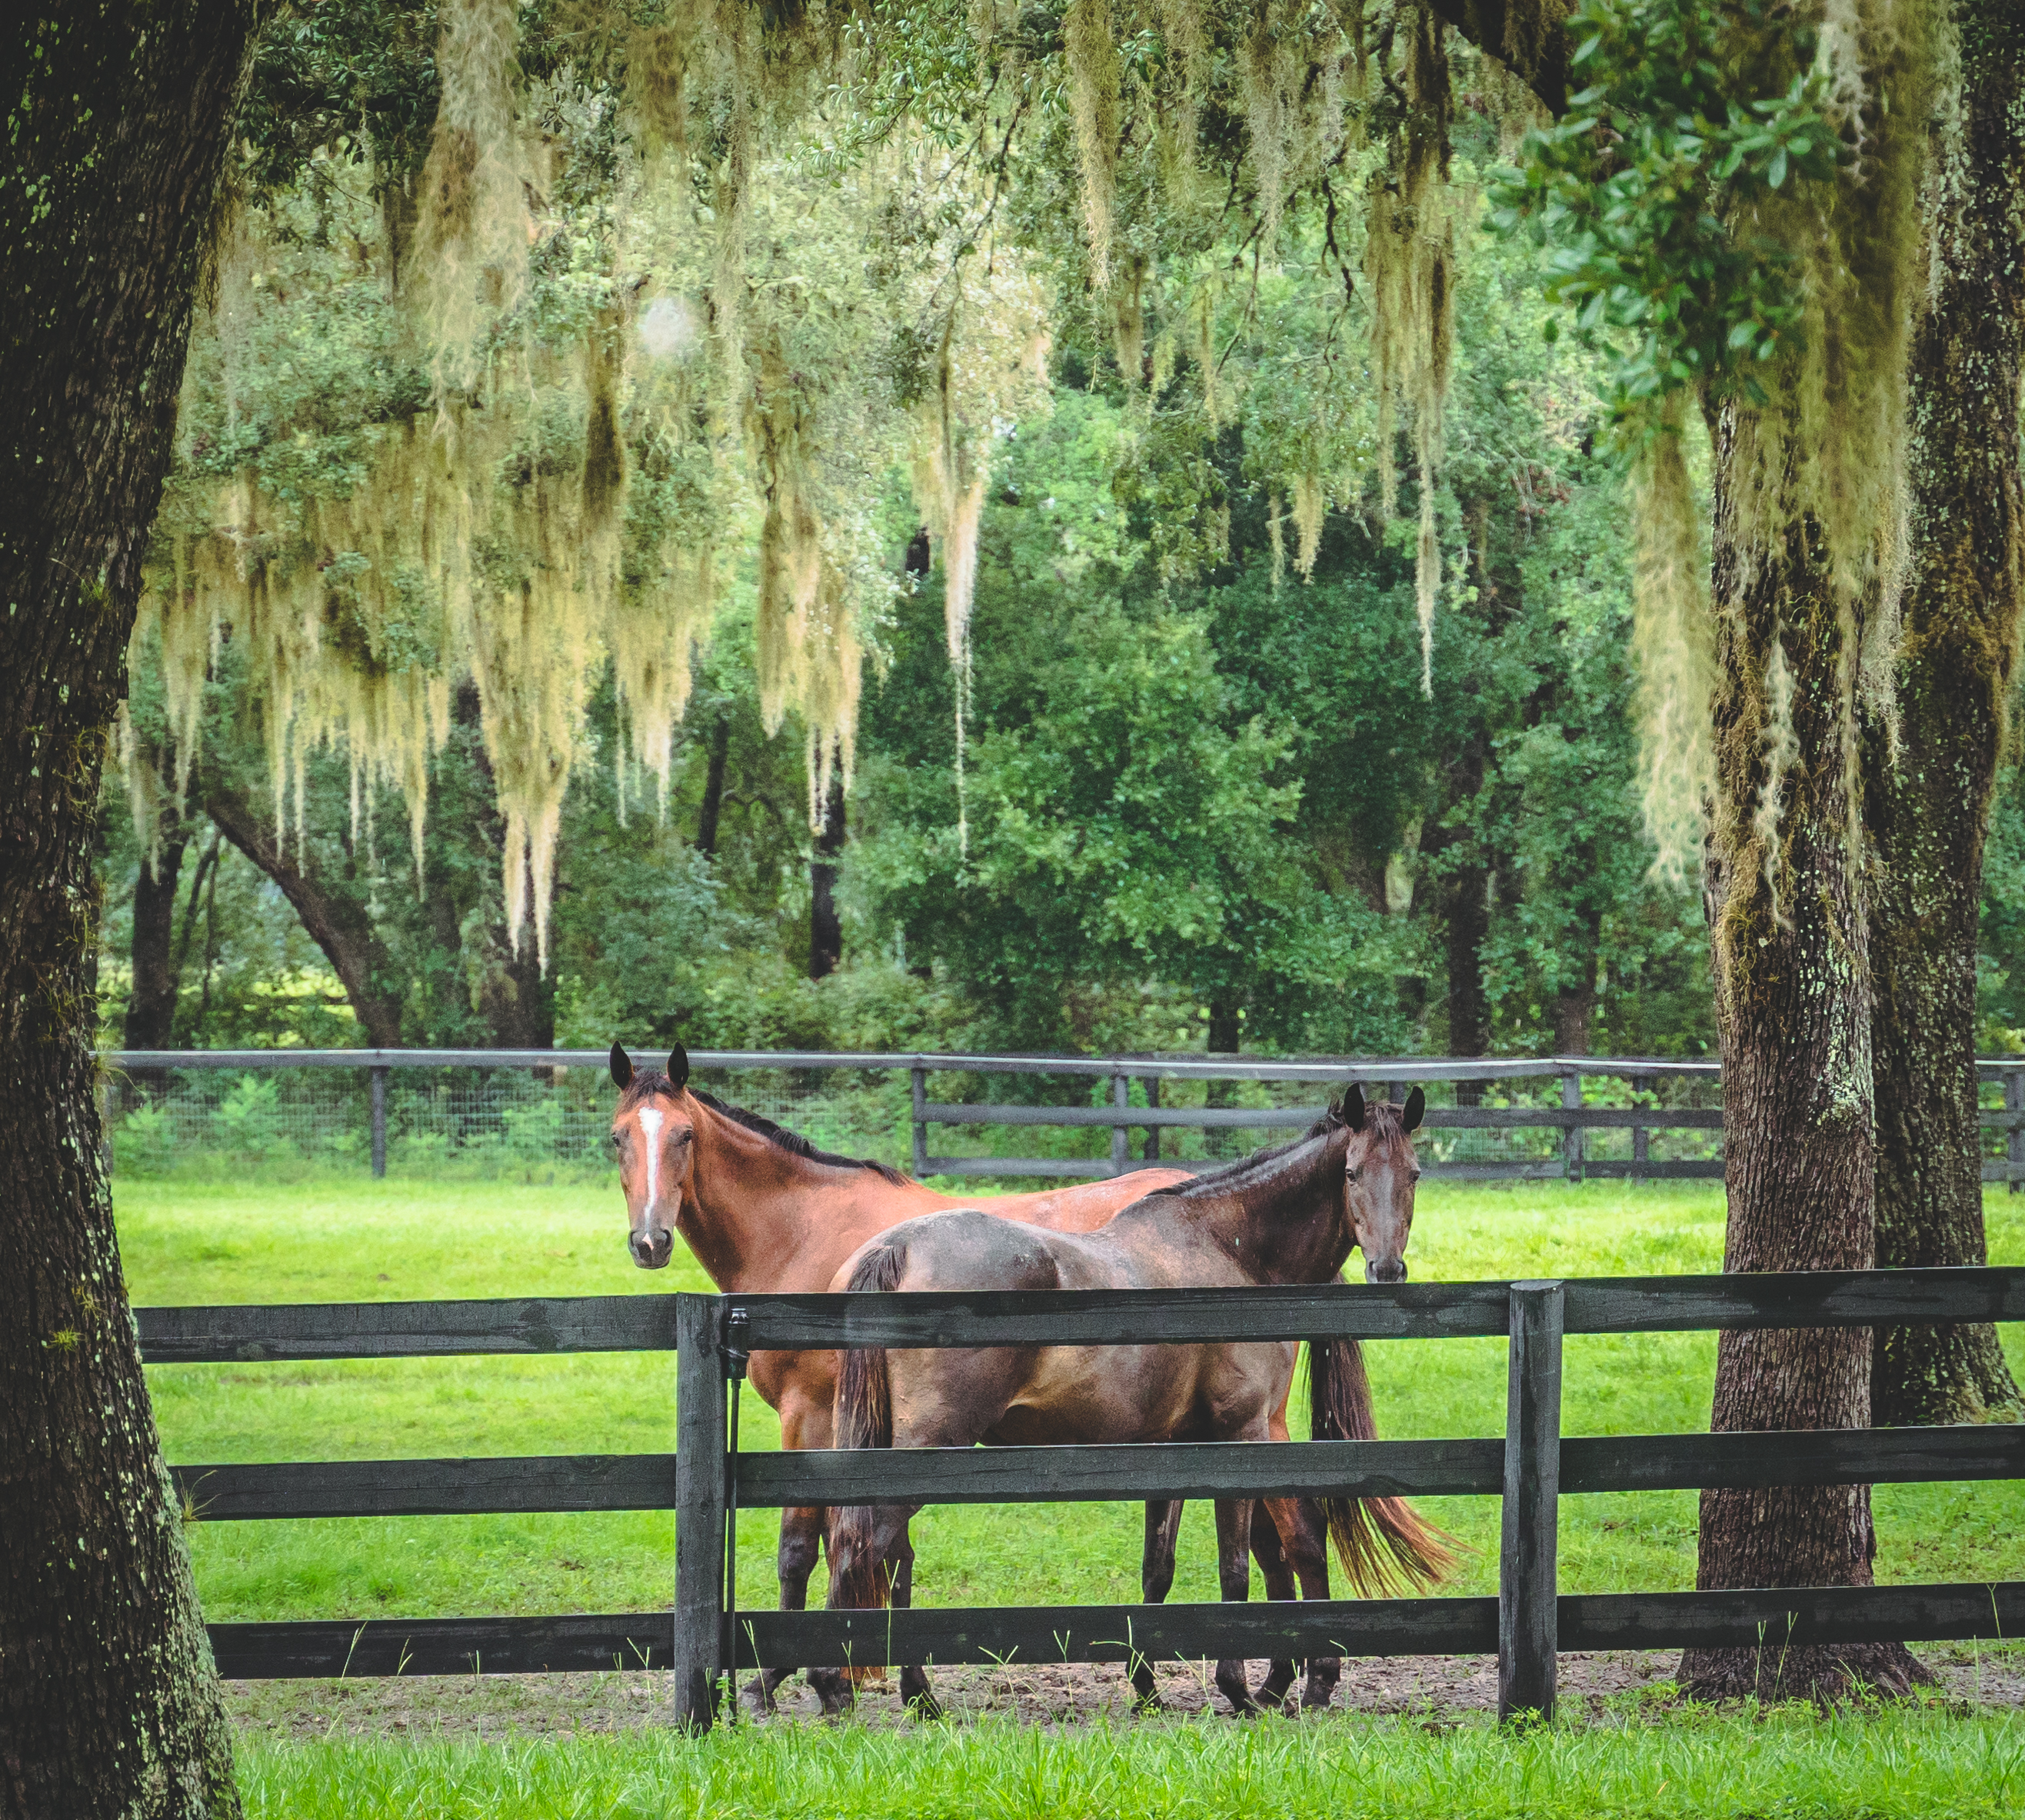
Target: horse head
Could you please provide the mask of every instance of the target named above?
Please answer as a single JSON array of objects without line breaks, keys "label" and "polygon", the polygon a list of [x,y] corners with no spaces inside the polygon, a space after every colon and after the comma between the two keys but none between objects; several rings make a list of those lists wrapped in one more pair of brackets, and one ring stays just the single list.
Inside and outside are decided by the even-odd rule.
[{"label": "horse head", "polygon": [[1413,1218],[1415,1187],[1420,1174],[1410,1134],[1420,1124],[1426,1106],[1424,1092],[1417,1084],[1401,1108],[1382,1102],[1367,1105],[1360,1086],[1352,1084],[1333,1116],[1350,1134],[1344,1160],[1346,1215],[1352,1243],[1364,1253],[1365,1279],[1371,1283],[1395,1283],[1406,1279],[1405,1255]]},{"label": "horse head", "polygon": [[621,1093],[611,1128],[629,1214],[629,1247],[636,1265],[645,1270],[664,1267],[672,1255],[674,1229],[693,1169],[695,1112],[685,1089],[689,1070],[686,1051],[678,1042],[671,1050],[666,1073],[650,1068],[635,1070],[623,1045],[615,1042],[610,1054],[611,1075]]}]

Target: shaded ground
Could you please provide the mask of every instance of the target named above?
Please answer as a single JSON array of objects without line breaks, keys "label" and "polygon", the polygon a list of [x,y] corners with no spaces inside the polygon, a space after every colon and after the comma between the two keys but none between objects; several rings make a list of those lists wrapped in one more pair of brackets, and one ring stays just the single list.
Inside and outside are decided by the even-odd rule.
[{"label": "shaded ground", "polygon": [[[561,1736],[633,1730],[670,1723],[672,1693],[667,1674],[632,1672],[225,1684],[228,1708],[241,1730],[293,1737]],[[933,1673],[937,1691],[951,1718],[993,1711],[1038,1723],[1130,1719],[1130,1689],[1119,1666],[1065,1665],[1008,1669],[940,1668]],[[1340,1713],[1424,1715],[1431,1725],[1461,1721],[1496,1707],[1496,1660],[1489,1656],[1364,1659],[1348,1663],[1332,1711]],[[1564,1654],[1560,1660],[1561,1708],[1569,1716],[1668,1698],[1678,1653],[1652,1651]],[[1961,1706],[2025,1711],[2025,1648],[1935,1645],[1916,1651],[1939,1678],[1939,1697]],[[1210,1686],[1208,1664],[1161,1664],[1156,1671],[1168,1712],[1183,1716],[1226,1709]],[[888,1679],[861,1693],[859,1715],[874,1724],[901,1720],[896,1681]],[[768,1723],[807,1723],[819,1717],[815,1698],[798,1683],[784,1691],[780,1715]],[[1253,1685],[1263,1679],[1265,1663],[1251,1664]]]}]

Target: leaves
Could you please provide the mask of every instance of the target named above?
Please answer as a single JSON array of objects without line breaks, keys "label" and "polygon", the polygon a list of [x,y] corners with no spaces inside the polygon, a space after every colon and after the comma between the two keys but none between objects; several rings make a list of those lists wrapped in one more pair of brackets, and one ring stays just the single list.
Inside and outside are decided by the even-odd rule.
[{"label": "leaves", "polygon": [[[1504,233],[1527,235],[1549,250],[1549,296],[1575,309],[1577,333],[1612,357],[1612,404],[1621,416],[1643,402],[1688,385],[1712,396],[1760,395],[1750,368],[1795,338],[1803,310],[1788,253],[1769,238],[1746,231],[1756,204],[1797,183],[1826,182],[1850,156],[1826,116],[1828,77],[1814,63],[1814,34],[1773,0],[1582,0],[1570,28],[1588,29],[1573,61],[1589,80],[1560,121],[1527,135],[1519,166],[1492,186],[1492,225]],[[1770,95],[1751,93],[1761,73],[1793,69],[1790,80]]]}]

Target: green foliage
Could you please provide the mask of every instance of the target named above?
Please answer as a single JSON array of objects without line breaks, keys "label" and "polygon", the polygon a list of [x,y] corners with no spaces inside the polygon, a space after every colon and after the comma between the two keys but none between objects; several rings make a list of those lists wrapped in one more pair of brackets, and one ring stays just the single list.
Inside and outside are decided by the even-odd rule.
[{"label": "green foliage", "polygon": [[1582,0],[1567,21],[1576,78],[1587,81],[1560,121],[1527,134],[1521,166],[1493,186],[1493,222],[1508,233],[1527,232],[1546,248],[1549,297],[1574,307],[1578,333],[1615,355],[1612,388],[1619,408],[1690,385],[1714,396],[1738,391],[1756,402],[1764,395],[1751,370],[1789,345],[1804,310],[1792,256],[1775,238],[1752,230],[1761,206],[1788,186],[1828,182],[1848,153],[1826,116],[1832,79],[1814,61],[1815,31],[1782,0]]}]

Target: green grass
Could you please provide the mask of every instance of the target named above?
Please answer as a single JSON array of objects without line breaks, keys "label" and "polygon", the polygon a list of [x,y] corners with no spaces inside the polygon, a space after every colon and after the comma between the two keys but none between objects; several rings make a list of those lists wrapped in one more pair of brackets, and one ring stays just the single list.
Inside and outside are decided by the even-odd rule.
[{"label": "green grass", "polygon": [[693,1741],[666,1733],[509,1744],[241,1741],[239,1770],[248,1820],[373,1820],[380,1815],[447,1820],[603,1820],[605,1816],[720,1820],[983,1816],[996,1820],[1076,1820],[1115,1816],[1236,1820],[1337,1814],[1414,1820],[1592,1814],[1720,1820],[1729,1816],[1946,1817],[2013,1814],[2025,1805],[2025,1723],[2013,1716],[1967,1718],[1932,1708],[1819,1716],[1809,1710],[1718,1715],[1690,1709],[1653,1725],[1634,1715],[1516,1735],[1483,1723],[1453,1726],[1406,1720],[1238,1724],[1228,1721],[1041,1728],[997,1720],[906,1729],[744,1727]]},{"label": "green grass", "polygon": [[[274,1187],[128,1179],[118,1188],[117,1212],[130,1292],[136,1303],[281,1302],[532,1294],[656,1293],[709,1285],[685,1252],[668,1271],[649,1276],[630,1264],[616,1187],[314,1181]],[[669,1450],[674,1444],[673,1359],[660,1355],[154,1367],[149,1378],[168,1457],[182,1462]],[[617,1609],[660,1606],[671,1596],[672,1519],[663,1513],[193,1524],[190,1543],[207,1616],[216,1620]],[[1417,1280],[1707,1270],[1719,1267],[1723,1203],[1716,1186],[1435,1184],[1424,1189],[1411,1253]],[[926,1604],[1136,1600],[1141,1525],[1137,1506],[1068,1506],[931,1509],[917,1520],[917,1598]],[[1714,1356],[1711,1334],[1577,1337],[1568,1343],[1564,1423],[1569,1433],[1692,1431],[1707,1428]],[[1880,1580],[1979,1579],[2025,1575],[2025,1484],[1879,1487]],[[1693,1583],[1694,1494],[1571,1496],[1561,1506],[1561,1582],[1568,1591],[1675,1588]],[[1505,1389],[1501,1340],[1378,1343],[1369,1350],[1381,1433],[1397,1437],[1501,1432]],[[1429,1512],[1477,1550],[1456,1590],[1494,1588],[1496,1499],[1427,1500]],[[1174,1598],[1215,1598],[1211,1510],[1197,1504],[1185,1518]],[[740,1521],[741,1603],[773,1602],[774,1520],[751,1512]],[[1994,1259],[2025,1258],[2025,1202],[1996,1194],[1988,1202]],[[741,1445],[777,1446],[772,1414],[748,1395]],[[2015,1367],[2025,1373],[2025,1329],[2007,1329]]]}]

